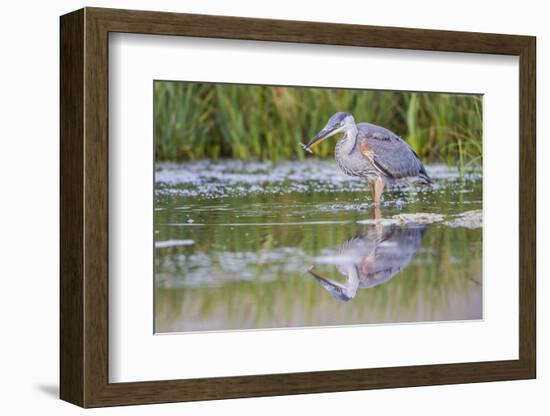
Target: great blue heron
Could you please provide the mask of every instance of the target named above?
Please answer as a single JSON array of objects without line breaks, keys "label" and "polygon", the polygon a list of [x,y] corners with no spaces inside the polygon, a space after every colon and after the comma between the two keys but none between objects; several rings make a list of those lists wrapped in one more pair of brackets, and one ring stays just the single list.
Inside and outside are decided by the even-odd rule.
[{"label": "great blue heron", "polygon": [[420,246],[428,226],[424,224],[394,225],[396,224],[386,225],[370,225],[359,235],[346,241],[341,246],[337,264],[338,271],[348,279],[343,283],[327,278],[316,271],[314,266],[310,267],[308,271],[336,300],[349,301],[354,298],[359,288],[370,288],[385,283],[395,276],[412,261]]},{"label": "great blue heron", "polygon": [[388,129],[368,123],[356,123],[352,115],[345,112],[338,112],[331,117],[325,127],[304,147],[308,152],[313,153],[311,148],[325,139],[342,132],[344,136],[337,142],[335,150],[335,158],[340,168],[348,175],[366,178],[371,189],[375,206],[380,206],[380,199],[385,186],[397,179],[407,179],[412,178],[424,183],[432,183],[431,179],[427,173],[417,154],[406,142]]}]

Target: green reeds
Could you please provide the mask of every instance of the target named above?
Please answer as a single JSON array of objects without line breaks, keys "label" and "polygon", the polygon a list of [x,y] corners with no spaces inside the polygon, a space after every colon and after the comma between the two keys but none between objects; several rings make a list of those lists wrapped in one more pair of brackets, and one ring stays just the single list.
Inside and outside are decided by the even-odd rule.
[{"label": "green reeds", "polygon": [[[242,160],[266,160],[301,159],[306,156],[300,145],[315,135],[325,124],[330,116],[337,111],[347,111],[354,115],[357,122],[366,121],[386,127],[406,139],[425,162],[443,161],[464,170],[468,165],[479,165],[482,161],[482,97],[474,95],[354,90],[194,83],[156,81],[154,88],[156,161],[183,161],[207,158],[234,158]],[[320,145],[316,150],[316,157],[333,157],[333,145]]]}]

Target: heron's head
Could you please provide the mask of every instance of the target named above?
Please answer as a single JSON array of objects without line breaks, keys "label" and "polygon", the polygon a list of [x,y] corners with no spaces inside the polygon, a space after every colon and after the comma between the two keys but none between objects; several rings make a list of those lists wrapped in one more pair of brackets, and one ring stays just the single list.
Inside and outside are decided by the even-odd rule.
[{"label": "heron's head", "polygon": [[345,133],[350,130],[356,129],[355,121],[352,115],[346,112],[338,112],[331,117],[325,126],[314,138],[309,141],[305,147],[307,151],[311,152],[311,148],[315,145],[321,142],[327,138],[335,135],[339,133]]}]

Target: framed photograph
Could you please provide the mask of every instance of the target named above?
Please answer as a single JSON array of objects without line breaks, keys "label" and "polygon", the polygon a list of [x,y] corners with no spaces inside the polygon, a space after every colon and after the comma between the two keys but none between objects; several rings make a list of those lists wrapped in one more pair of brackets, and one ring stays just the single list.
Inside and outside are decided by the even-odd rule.
[{"label": "framed photograph", "polygon": [[536,377],[535,288],[536,209],[535,146],[535,37],[91,8],[61,16],[61,139],[60,398],[83,407],[93,407],[524,379]]}]

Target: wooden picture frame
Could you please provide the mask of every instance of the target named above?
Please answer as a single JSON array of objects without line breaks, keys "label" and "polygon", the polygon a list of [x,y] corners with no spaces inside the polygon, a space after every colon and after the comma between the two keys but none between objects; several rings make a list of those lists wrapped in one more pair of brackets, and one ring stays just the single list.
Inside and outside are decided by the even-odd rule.
[{"label": "wooden picture frame", "polygon": [[[343,391],[536,378],[535,280],[536,246],[535,56],[536,44],[534,37],[524,36],[305,22],[93,8],[86,8],[61,16],[60,54],[61,78],[60,105],[61,163],[60,172],[61,204],[60,283],[60,395],[62,399],[83,407],[91,407]],[[108,36],[110,32],[305,43],[489,54],[515,55],[519,57],[520,177],[519,236],[519,360],[514,360],[297,373],[122,383],[110,383],[108,377],[108,222]]]}]

